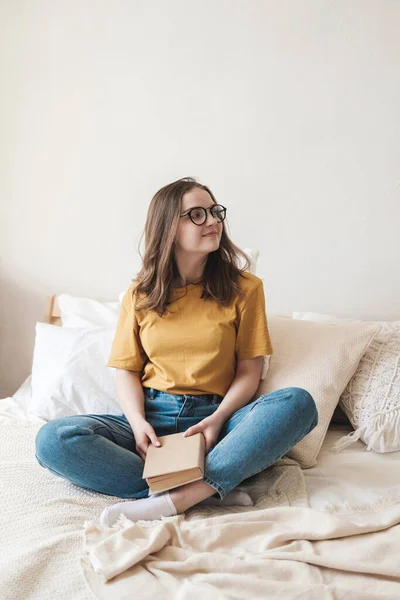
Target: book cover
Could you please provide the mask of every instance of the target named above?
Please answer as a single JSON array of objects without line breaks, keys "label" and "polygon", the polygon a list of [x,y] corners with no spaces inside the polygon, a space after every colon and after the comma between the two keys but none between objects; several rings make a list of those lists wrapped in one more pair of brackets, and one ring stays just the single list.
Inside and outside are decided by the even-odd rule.
[{"label": "book cover", "polygon": [[182,433],[171,434],[164,436],[158,436],[161,446],[157,447],[152,444],[148,446],[143,474],[142,476],[146,481],[149,486],[149,493],[156,493],[171,489],[190,482],[202,479],[204,474],[205,450],[205,439],[202,433],[199,432],[188,437],[183,437]]}]

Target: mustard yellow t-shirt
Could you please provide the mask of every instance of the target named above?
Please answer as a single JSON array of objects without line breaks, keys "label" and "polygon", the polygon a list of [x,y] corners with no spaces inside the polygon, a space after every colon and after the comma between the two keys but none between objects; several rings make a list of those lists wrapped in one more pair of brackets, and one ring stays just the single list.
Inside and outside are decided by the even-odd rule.
[{"label": "mustard yellow t-shirt", "polygon": [[237,361],[273,353],[267,322],[263,282],[255,275],[245,271],[246,279],[239,277],[237,281],[246,294],[244,299],[234,298],[228,306],[222,306],[214,299],[201,299],[202,285],[198,283],[190,284],[185,288],[171,289],[171,303],[162,318],[154,311],[138,310],[134,309],[136,281],[131,284],[123,297],[116,331],[107,366],[141,372],[141,382],[143,386],[175,394],[214,394],[225,395],[235,375]]}]

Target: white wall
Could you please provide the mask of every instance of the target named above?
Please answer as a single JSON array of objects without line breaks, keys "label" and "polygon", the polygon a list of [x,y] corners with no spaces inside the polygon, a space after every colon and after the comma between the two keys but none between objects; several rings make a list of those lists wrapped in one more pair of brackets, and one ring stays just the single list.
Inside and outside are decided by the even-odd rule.
[{"label": "white wall", "polygon": [[141,267],[136,248],[151,197],[163,184],[191,174],[210,186],[219,201],[227,207],[231,237],[240,246],[260,249],[257,274],[264,279],[268,313],[289,314],[294,310],[311,310],[364,319],[400,319],[399,235],[400,201],[400,119],[400,2],[393,0],[206,0],[124,0],[15,0],[1,3],[0,25],[1,87],[1,229],[0,398],[13,393],[30,372],[36,320],[43,320],[46,295],[63,292],[114,300]]}]

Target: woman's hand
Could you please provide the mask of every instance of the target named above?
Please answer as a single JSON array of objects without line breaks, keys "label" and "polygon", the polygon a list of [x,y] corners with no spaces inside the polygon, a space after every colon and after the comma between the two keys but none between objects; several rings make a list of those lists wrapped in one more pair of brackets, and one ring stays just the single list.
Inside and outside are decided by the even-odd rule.
[{"label": "woman's hand", "polygon": [[196,433],[200,432],[204,435],[206,444],[205,445],[205,454],[207,455],[209,451],[214,445],[219,436],[221,430],[224,422],[213,415],[210,415],[195,425],[189,428],[184,432],[183,436],[187,437]]},{"label": "woman's hand", "polygon": [[153,428],[148,421],[147,422],[144,418],[140,418],[134,422],[131,426],[134,436],[136,444],[136,450],[142,459],[145,461],[148,447],[151,443],[155,446],[161,446],[161,445]]}]

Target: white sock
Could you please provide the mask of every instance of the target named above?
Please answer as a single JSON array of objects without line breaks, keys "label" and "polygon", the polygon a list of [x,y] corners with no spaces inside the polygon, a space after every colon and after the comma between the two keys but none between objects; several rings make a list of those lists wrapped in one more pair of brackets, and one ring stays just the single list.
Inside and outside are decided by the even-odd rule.
[{"label": "white sock", "polygon": [[129,519],[133,521],[142,520],[156,520],[161,518],[161,516],[173,516],[178,514],[168,491],[152,495],[147,498],[139,499],[117,503],[105,509],[100,516],[100,523],[101,525],[110,527],[116,523],[120,515],[123,514]]},{"label": "white sock", "polygon": [[[123,514],[129,519],[133,521],[142,520],[156,520],[161,518],[161,516],[173,516],[178,513],[168,491],[165,492],[157,493],[143,499],[120,502],[113,505],[105,509],[100,516],[100,523],[101,525],[110,527],[116,523],[120,514]],[[206,498],[198,504],[224,506],[236,505],[239,506],[251,506],[254,504],[249,494],[240,490],[234,489],[222,499],[213,497]]]},{"label": "white sock", "polygon": [[213,505],[222,506],[238,505],[239,506],[251,506],[254,504],[249,494],[241,490],[233,489],[222,500],[218,497],[216,498],[212,496],[200,502],[199,504]]}]

